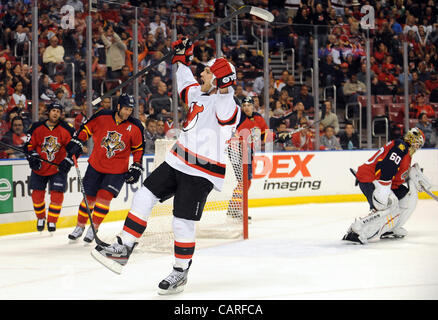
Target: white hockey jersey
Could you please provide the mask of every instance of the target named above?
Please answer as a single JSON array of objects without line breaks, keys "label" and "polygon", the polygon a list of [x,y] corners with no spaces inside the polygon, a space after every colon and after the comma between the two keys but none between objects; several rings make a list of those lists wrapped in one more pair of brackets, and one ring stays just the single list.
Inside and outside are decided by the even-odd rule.
[{"label": "white hockey jersey", "polygon": [[201,87],[194,77],[190,68],[180,63],[176,74],[178,93],[188,106],[187,115],[176,143],[167,154],[165,161],[173,168],[190,175],[203,177],[212,182],[216,190],[221,191],[225,175],[226,144],[234,132],[240,119],[240,109],[234,99],[234,90],[228,86],[228,94],[215,94],[209,95],[202,92]]}]

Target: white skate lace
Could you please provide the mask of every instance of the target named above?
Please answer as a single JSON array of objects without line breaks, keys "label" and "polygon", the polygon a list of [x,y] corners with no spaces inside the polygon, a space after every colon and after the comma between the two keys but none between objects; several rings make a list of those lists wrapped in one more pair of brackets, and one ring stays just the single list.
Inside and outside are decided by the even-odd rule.
[{"label": "white skate lace", "polygon": [[78,226],[77,225],[72,233],[72,235],[76,236],[82,234],[84,228]]},{"label": "white skate lace", "polygon": [[124,245],[117,244],[114,244],[109,247],[108,248],[110,252],[117,254],[122,254],[127,253],[125,252],[126,248]]},{"label": "white skate lace", "polygon": [[176,283],[182,279],[184,275],[184,272],[179,272],[181,271],[174,270],[171,274],[163,280],[171,284],[175,284]]}]

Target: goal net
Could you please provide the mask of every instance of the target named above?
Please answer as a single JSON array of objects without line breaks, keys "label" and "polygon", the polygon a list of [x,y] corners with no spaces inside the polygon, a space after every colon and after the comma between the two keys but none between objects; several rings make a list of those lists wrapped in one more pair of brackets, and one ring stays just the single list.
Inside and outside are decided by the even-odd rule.
[{"label": "goal net", "polygon": [[[248,170],[247,161],[243,161],[246,147],[241,138],[232,138],[226,151],[226,173],[222,192],[212,190],[209,195],[200,221],[196,223],[196,237],[197,245],[206,246],[235,239],[246,239],[248,235],[248,215],[247,210]],[[155,252],[173,252],[174,241],[172,227],[173,211],[173,197],[154,206],[148,221],[146,230],[140,239],[136,250]],[[176,141],[172,139],[160,139],[155,142],[154,170],[164,161],[166,154]]]}]

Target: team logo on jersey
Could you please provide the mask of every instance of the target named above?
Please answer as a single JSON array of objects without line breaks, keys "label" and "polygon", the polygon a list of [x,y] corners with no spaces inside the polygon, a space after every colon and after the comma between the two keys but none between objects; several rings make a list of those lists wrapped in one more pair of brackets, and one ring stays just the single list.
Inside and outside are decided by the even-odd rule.
[{"label": "team logo on jersey", "polygon": [[48,136],[44,138],[44,141],[41,147],[41,151],[47,154],[47,160],[52,161],[55,159],[56,153],[60,150],[61,146],[58,142],[58,137]]},{"label": "team logo on jersey", "polygon": [[204,111],[204,107],[202,104],[201,106],[197,105],[197,102],[192,102],[188,110],[186,118],[183,124],[183,131],[187,131],[193,128],[196,124],[200,113]]},{"label": "team logo on jersey", "polygon": [[108,131],[106,136],[102,139],[101,146],[105,148],[106,150],[106,154],[108,158],[112,158],[115,154],[116,151],[121,151],[125,149],[125,143],[121,140],[122,136],[123,135],[115,131]]}]

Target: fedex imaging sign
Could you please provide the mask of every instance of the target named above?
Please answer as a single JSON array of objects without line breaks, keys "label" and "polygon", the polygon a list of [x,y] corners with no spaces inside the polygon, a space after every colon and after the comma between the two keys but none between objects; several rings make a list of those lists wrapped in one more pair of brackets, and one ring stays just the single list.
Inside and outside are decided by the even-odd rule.
[{"label": "fedex imaging sign", "polygon": [[285,192],[284,196],[289,196],[296,193],[309,192],[314,193],[322,188],[322,179],[318,175],[312,174],[312,165],[315,161],[315,154],[309,153],[275,153],[273,154],[258,154],[254,156],[253,163],[253,184],[258,185],[257,189],[260,189],[264,192]]}]

